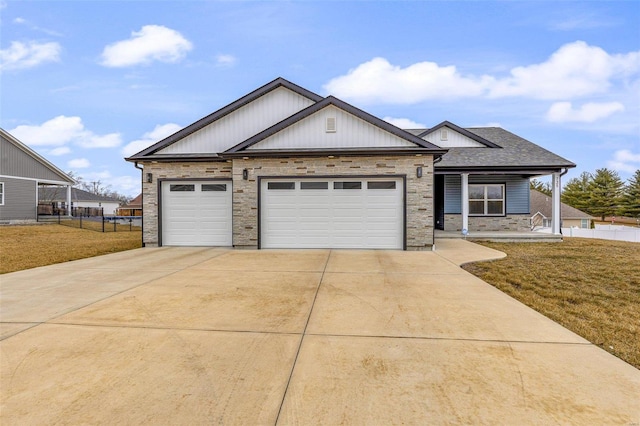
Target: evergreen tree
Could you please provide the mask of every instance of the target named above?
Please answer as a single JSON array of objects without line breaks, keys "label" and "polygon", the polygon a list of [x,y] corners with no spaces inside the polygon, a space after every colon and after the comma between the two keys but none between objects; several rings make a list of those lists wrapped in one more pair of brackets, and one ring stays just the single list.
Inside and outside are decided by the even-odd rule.
[{"label": "evergreen tree", "polygon": [[561,199],[562,202],[575,208],[582,211],[587,212],[590,204],[589,189],[589,185],[593,179],[592,175],[588,172],[584,172],[577,178],[573,178],[569,180],[562,190]]},{"label": "evergreen tree", "polygon": [[634,175],[629,179],[624,189],[622,204],[622,213],[623,215],[635,218],[640,218],[640,169],[635,171]]},{"label": "evergreen tree", "polygon": [[624,185],[617,172],[603,168],[597,170],[588,186],[589,198],[589,205],[585,212],[595,216],[600,216],[603,222],[606,216],[617,214],[621,209],[623,190]]},{"label": "evergreen tree", "polygon": [[550,196],[552,195],[552,191],[551,184],[548,182],[542,182],[536,179],[532,179],[531,181],[530,179],[530,189],[536,190],[546,195]]}]

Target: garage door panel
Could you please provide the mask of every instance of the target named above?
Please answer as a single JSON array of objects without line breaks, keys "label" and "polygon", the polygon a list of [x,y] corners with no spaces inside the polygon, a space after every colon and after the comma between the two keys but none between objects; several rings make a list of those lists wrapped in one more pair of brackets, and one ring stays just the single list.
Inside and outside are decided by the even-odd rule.
[{"label": "garage door panel", "polygon": [[[195,181],[166,181],[162,183],[162,245],[201,246],[232,246],[232,183],[214,180],[201,182]],[[192,190],[174,190],[187,188]]]},{"label": "garage door panel", "polygon": [[[402,178],[325,178],[316,180],[286,179],[290,188],[296,188],[287,190],[269,190],[269,182],[278,182],[278,178],[261,180],[261,199],[260,203],[261,219],[260,229],[261,235],[261,248],[272,248],[296,247],[305,248],[382,248],[401,249],[403,245],[404,209],[402,204],[404,199],[404,186]],[[273,188],[284,186],[271,184]]]}]

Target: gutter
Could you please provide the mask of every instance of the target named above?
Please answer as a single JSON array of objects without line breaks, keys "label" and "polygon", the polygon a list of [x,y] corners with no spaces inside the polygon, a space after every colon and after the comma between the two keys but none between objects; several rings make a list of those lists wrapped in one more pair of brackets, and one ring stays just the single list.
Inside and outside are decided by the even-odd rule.
[{"label": "gutter", "polygon": [[143,211],[141,219],[141,243],[142,247],[145,247],[144,238],[144,208],[143,210],[144,202],[144,192],[143,188],[144,180],[144,176],[143,167],[139,165],[137,161],[136,162],[135,160],[134,165],[135,168],[140,170],[141,172],[141,206]]}]

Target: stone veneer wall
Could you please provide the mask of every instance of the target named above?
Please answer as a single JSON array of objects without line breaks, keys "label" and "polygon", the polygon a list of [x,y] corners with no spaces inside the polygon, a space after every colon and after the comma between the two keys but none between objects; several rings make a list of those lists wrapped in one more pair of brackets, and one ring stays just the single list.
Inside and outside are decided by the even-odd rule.
[{"label": "stone veneer wall", "polygon": [[181,162],[177,163],[159,162],[147,162],[143,163],[144,168],[143,175],[147,173],[152,173],[154,182],[148,183],[143,178],[143,242],[148,246],[155,246],[159,244],[158,237],[158,201],[159,179],[184,179],[191,178],[230,179],[232,176],[232,165],[231,161],[223,161],[219,162]]},{"label": "stone veneer wall", "polygon": [[[257,248],[258,240],[258,176],[301,176],[314,175],[321,176],[344,175],[406,175],[406,201],[407,205],[406,230],[406,244],[408,250],[419,250],[431,248],[433,244],[433,158],[429,155],[425,156],[381,156],[375,157],[363,156],[295,158],[252,158],[221,162],[154,162],[144,163],[144,173],[153,173],[153,183],[143,183],[144,233],[143,239],[146,245],[152,246],[158,244],[158,179],[218,178],[233,178],[233,247],[244,248]],[[416,178],[416,167],[423,167],[423,178]],[[249,170],[249,180],[243,180],[241,174],[245,168]]]},{"label": "stone veneer wall", "polygon": [[[406,175],[406,201],[407,205],[406,230],[406,244],[408,250],[421,250],[433,246],[433,171],[432,156],[390,156],[368,157],[347,156],[331,158],[326,157],[300,158],[236,159],[233,163],[234,189],[234,203],[233,220],[234,246],[239,247],[256,248],[258,243],[257,213],[258,197],[257,192],[259,176],[302,176],[315,175],[320,176],[343,175]],[[242,180],[242,169],[249,169],[249,177],[247,181]],[[416,167],[423,167],[423,178],[416,178]]]},{"label": "stone veneer wall", "polygon": [[[477,231],[530,231],[530,215],[509,215],[497,217],[479,217],[469,216],[469,232]],[[445,231],[462,231],[462,215],[458,214],[445,214]]]}]

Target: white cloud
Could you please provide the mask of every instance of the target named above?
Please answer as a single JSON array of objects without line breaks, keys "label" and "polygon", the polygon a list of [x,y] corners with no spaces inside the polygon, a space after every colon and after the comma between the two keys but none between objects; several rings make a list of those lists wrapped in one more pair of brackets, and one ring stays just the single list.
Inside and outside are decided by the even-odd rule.
[{"label": "white cloud", "polygon": [[574,109],[571,102],[555,102],[550,108],[547,113],[547,120],[553,122],[581,122],[590,123],[607,117],[617,112],[621,112],[625,110],[624,105],[619,102],[596,103],[592,102],[584,104],[578,109]]},{"label": "white cloud", "polygon": [[124,67],[142,64],[146,64],[156,61],[172,63],[178,62],[186,56],[186,53],[192,49],[192,43],[175,30],[163,26],[155,25],[147,25],[142,27],[140,31],[136,32],[132,32],[132,36],[130,39],[117,42],[105,47],[102,54],[102,65],[109,67]]},{"label": "white cloud", "polygon": [[393,125],[402,129],[413,129],[426,128],[425,124],[415,122],[410,119],[404,118],[395,118],[386,116],[383,120]]},{"label": "white cloud", "polygon": [[55,156],[59,156],[63,155],[68,154],[71,152],[70,148],[65,146],[60,147],[49,150],[47,155]]},{"label": "white cloud", "polygon": [[607,166],[608,167],[618,171],[633,173],[640,168],[640,153],[635,154],[629,150],[619,150],[615,152],[613,160],[608,161]]},{"label": "white cloud", "polygon": [[607,92],[613,78],[638,72],[640,68],[640,52],[632,52],[622,55],[610,55],[600,47],[591,46],[581,40],[564,45],[550,56],[548,60],[542,63],[513,68],[510,73],[510,77],[496,81],[490,92],[490,97],[524,96],[539,99],[565,99]]},{"label": "white cloud", "polygon": [[228,67],[234,65],[237,60],[233,55],[225,54],[221,54],[216,57],[216,64],[221,67]]},{"label": "white cloud", "polygon": [[120,146],[122,143],[121,135],[118,133],[111,133],[102,136],[91,134],[87,134],[83,137],[78,139],[77,144],[85,148],[111,148]]},{"label": "white cloud", "polygon": [[18,17],[13,20],[13,23],[20,25],[24,25],[28,27],[30,29],[34,31],[39,31],[48,34],[48,35],[60,37],[62,34],[56,31],[45,28],[40,27],[21,17]]},{"label": "white cloud", "polygon": [[70,143],[74,143],[85,148],[107,148],[116,147],[122,144],[121,136],[117,133],[113,133],[105,135],[97,135],[85,128],[81,118],[76,116],[70,117],[61,115],[50,120],[40,125],[21,125],[9,131],[26,144],[32,146],[57,146],[61,147]]},{"label": "white cloud", "polygon": [[125,157],[129,157],[134,154],[171,135],[180,130],[182,127],[174,123],[168,123],[163,125],[158,125],[151,131],[144,134],[141,139],[132,141],[123,147],[122,153]]},{"label": "white cloud", "polygon": [[57,62],[60,58],[61,47],[59,43],[55,42],[43,43],[39,43],[35,41],[30,41],[26,43],[12,41],[9,48],[0,50],[0,69],[5,70],[16,70],[32,68],[47,62]]},{"label": "white cloud", "polygon": [[110,180],[110,183],[117,192],[128,195],[132,196],[136,196],[140,193],[141,189],[141,179],[140,175],[136,176],[121,176],[115,177]]},{"label": "white cloud", "polygon": [[567,19],[551,21],[549,27],[551,30],[566,31],[571,31],[585,29],[590,29],[610,27],[616,26],[617,22],[602,15],[592,12],[575,13],[573,10]]},{"label": "white cloud", "polygon": [[545,61],[541,63],[516,67],[511,70],[508,76],[492,75],[461,75],[454,65],[442,66],[433,62],[419,62],[404,68],[390,64],[386,58],[375,58],[348,71],[346,75],[336,77],[323,86],[326,91],[339,97],[366,103],[388,103],[411,104],[432,99],[441,100],[451,98],[474,97],[500,98],[509,97],[524,97],[536,99],[565,100],[608,92],[613,85],[640,72],[640,50],[622,54],[610,54],[601,48],[578,40],[562,46]]},{"label": "white cloud", "polygon": [[86,168],[90,167],[91,164],[89,160],[85,158],[80,158],[76,159],[73,159],[69,161],[68,161],[67,165],[68,167],[73,169]]},{"label": "white cloud", "polygon": [[455,66],[446,66],[442,67],[433,62],[420,62],[404,68],[390,64],[387,59],[378,57],[364,63],[349,71],[346,75],[335,78],[324,85],[324,89],[331,94],[341,97],[366,103],[384,102],[388,103],[412,104],[431,99],[456,98],[478,96],[482,94],[491,82],[491,78],[486,76],[480,77],[465,77],[459,74]]}]

